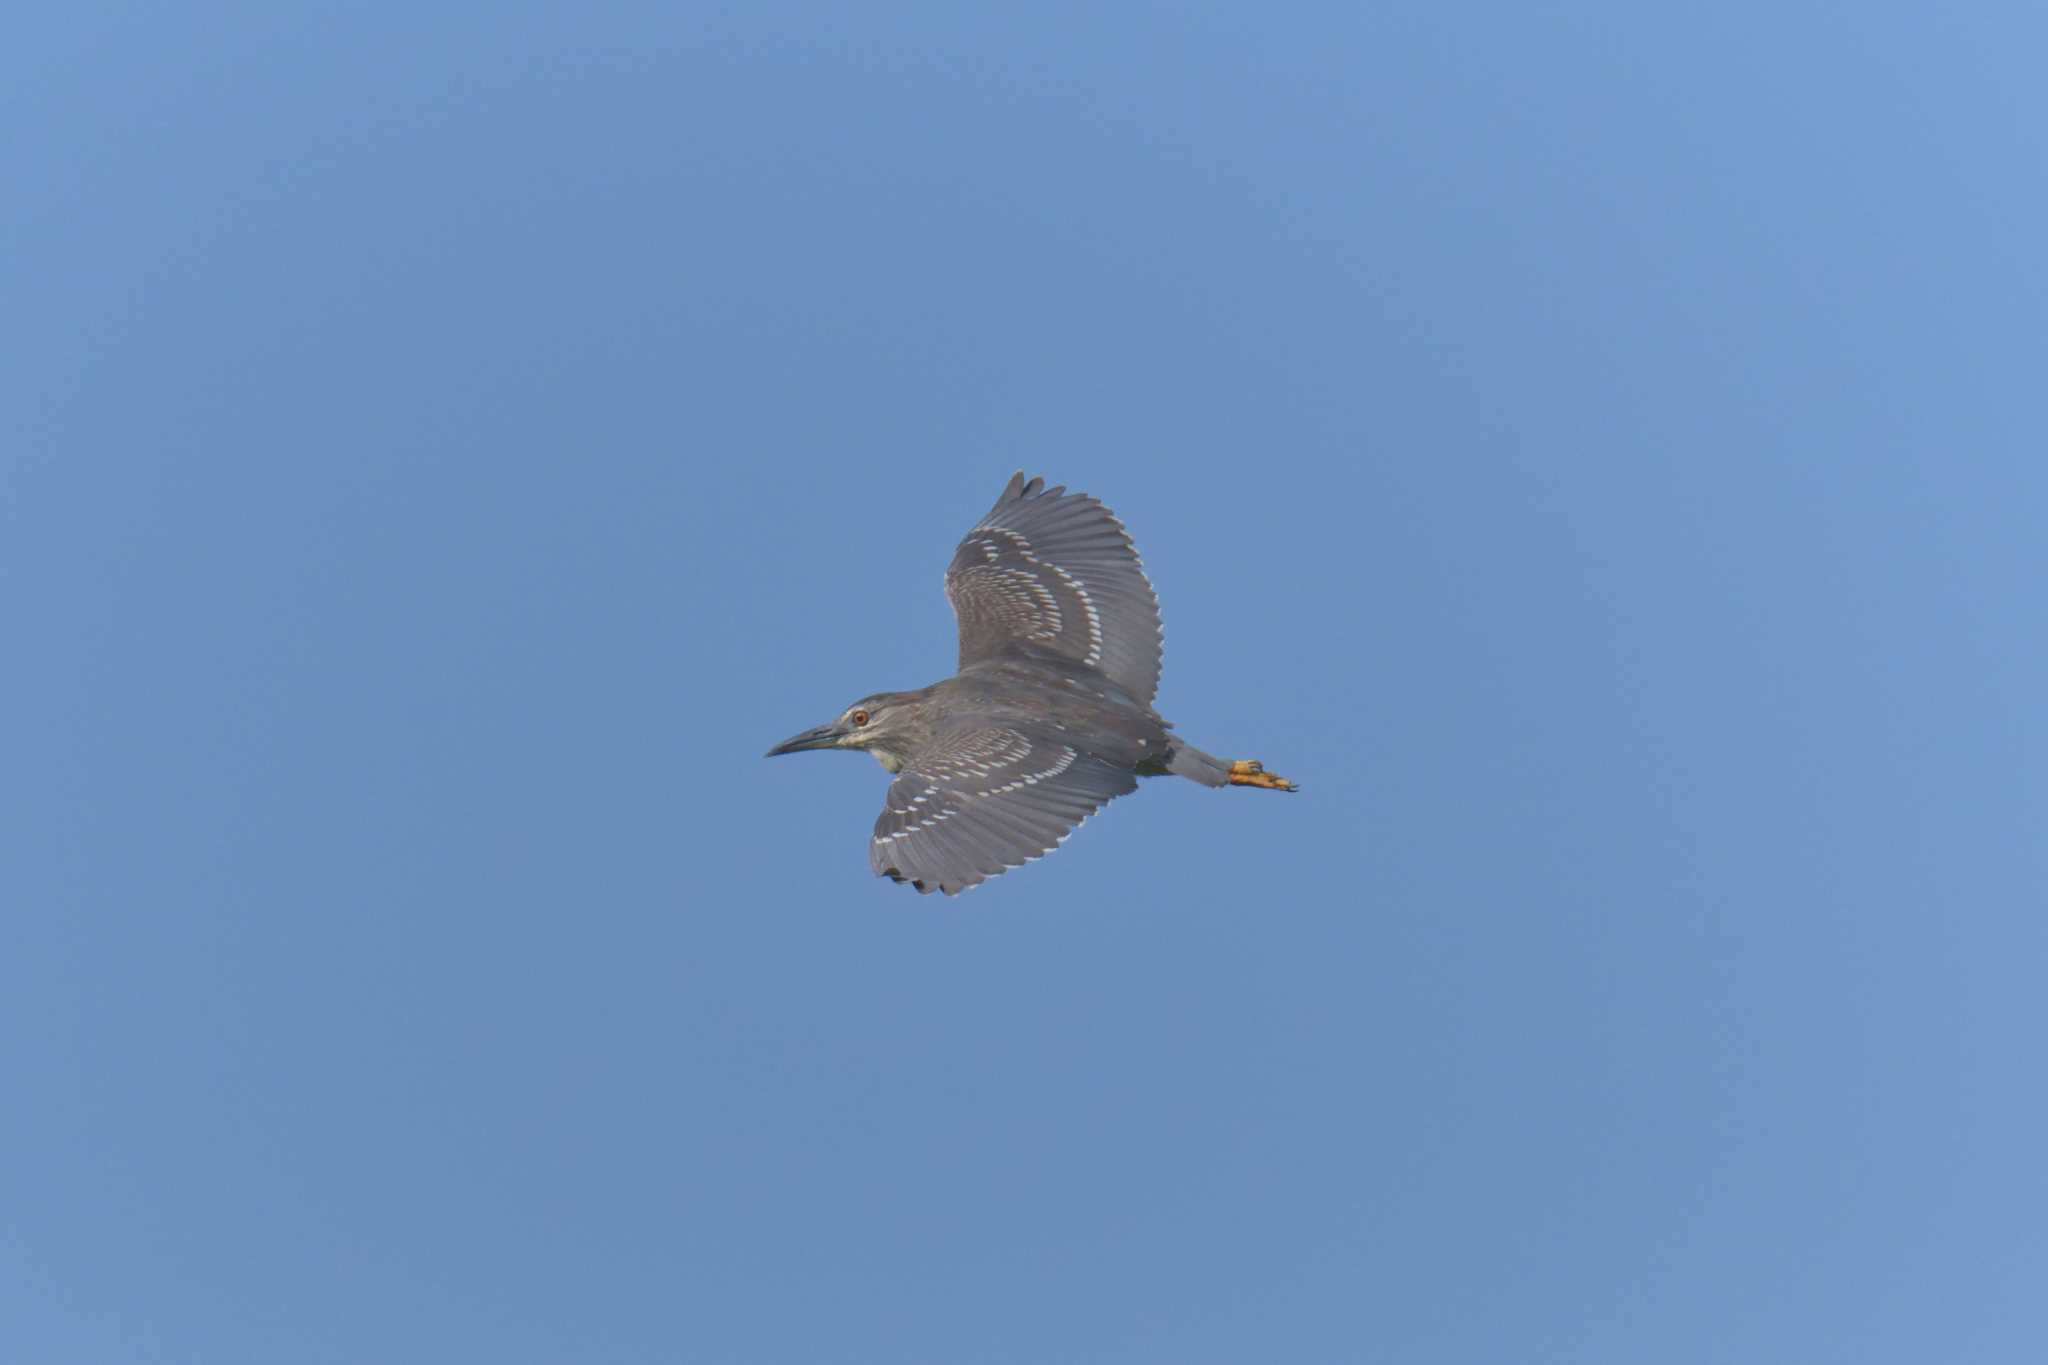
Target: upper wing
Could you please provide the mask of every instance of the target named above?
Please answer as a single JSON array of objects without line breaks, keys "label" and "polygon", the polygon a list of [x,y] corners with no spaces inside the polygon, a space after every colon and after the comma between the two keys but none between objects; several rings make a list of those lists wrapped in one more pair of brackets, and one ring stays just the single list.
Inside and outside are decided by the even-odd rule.
[{"label": "upper wing", "polygon": [[945,576],[946,590],[959,620],[960,668],[997,656],[1015,642],[1029,642],[1099,671],[1144,706],[1156,695],[1161,665],[1161,627],[1156,599],[1130,538],[1114,514],[1090,496],[1069,493],[1017,473],[993,508],[961,541]]},{"label": "upper wing", "polygon": [[1053,738],[1004,727],[966,729],[941,738],[891,782],[869,848],[875,874],[910,883],[920,891],[958,892],[1051,850],[1102,804],[1136,788],[1136,775]]}]

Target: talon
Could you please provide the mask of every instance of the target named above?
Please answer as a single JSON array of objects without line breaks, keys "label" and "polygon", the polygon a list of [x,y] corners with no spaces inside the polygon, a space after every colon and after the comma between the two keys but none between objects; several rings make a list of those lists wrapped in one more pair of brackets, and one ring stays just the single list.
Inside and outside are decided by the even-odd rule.
[{"label": "talon", "polygon": [[1228,778],[1229,784],[1292,792],[1300,789],[1296,783],[1265,771],[1262,764],[1253,760],[1237,760],[1232,762]]}]

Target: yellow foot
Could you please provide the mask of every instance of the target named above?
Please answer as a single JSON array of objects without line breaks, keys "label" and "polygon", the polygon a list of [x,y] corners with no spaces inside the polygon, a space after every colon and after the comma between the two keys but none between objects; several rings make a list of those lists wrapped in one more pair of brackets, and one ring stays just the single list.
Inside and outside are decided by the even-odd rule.
[{"label": "yellow foot", "polygon": [[1231,785],[1241,785],[1281,791],[1298,791],[1299,787],[1292,781],[1266,772],[1260,762],[1252,760],[1237,760],[1232,762],[1228,780]]}]

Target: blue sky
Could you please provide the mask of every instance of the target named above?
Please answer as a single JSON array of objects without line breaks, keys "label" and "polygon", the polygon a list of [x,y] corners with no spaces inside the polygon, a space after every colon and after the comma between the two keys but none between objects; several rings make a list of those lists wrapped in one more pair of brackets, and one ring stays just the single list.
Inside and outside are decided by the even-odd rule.
[{"label": "blue sky", "polygon": [[[510,6],[62,7],[22,19],[0,59],[9,156],[0,494],[7,758],[0,784],[0,1354],[13,1361],[2020,1361],[2048,1340],[2043,1020],[2048,302],[2044,25],[2027,7],[1763,7]],[[1168,625],[1161,707],[1194,742],[1298,777],[1295,799],[1148,782],[1046,859],[950,902],[872,879],[863,848],[886,779],[864,758],[759,755],[866,693],[942,677],[954,646],[939,576],[952,544],[1020,466],[1102,496],[1137,536]]]}]

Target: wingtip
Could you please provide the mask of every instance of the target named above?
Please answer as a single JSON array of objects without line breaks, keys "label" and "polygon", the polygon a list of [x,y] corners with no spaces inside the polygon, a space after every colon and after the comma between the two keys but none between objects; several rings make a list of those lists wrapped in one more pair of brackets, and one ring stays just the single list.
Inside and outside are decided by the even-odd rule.
[{"label": "wingtip", "polygon": [[1064,486],[1047,489],[1045,479],[1041,476],[1030,476],[1020,469],[1013,474],[1006,487],[1000,502],[1028,499],[1044,496],[1056,496],[1064,491]]},{"label": "wingtip", "polygon": [[957,888],[946,887],[940,882],[930,882],[922,878],[912,878],[893,866],[882,869],[875,874],[879,877],[886,878],[896,885],[908,885],[921,895],[929,895],[936,891],[944,890],[948,895],[957,894]]}]

